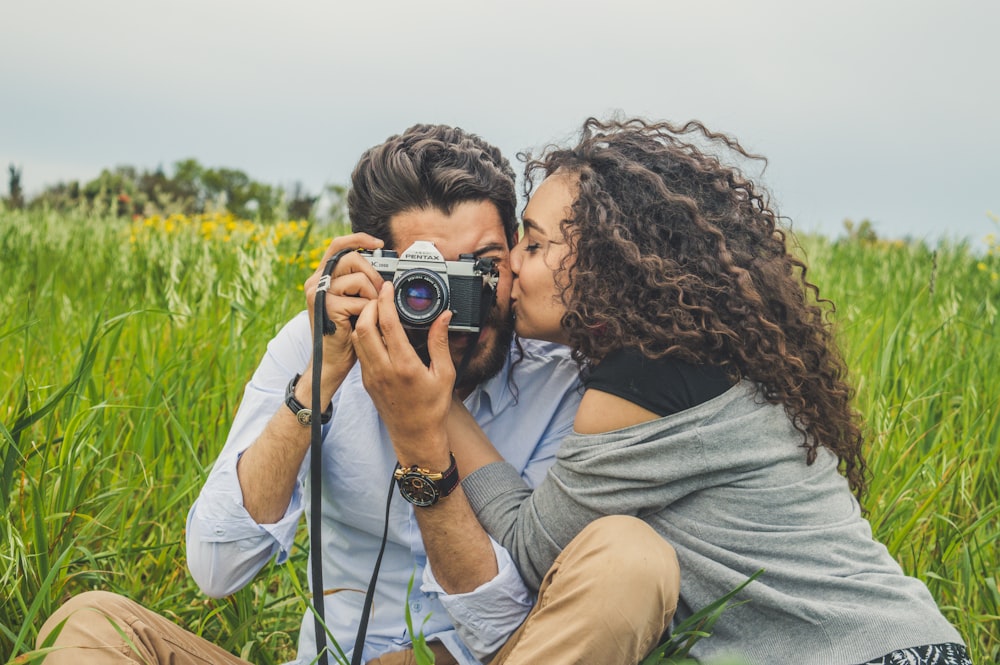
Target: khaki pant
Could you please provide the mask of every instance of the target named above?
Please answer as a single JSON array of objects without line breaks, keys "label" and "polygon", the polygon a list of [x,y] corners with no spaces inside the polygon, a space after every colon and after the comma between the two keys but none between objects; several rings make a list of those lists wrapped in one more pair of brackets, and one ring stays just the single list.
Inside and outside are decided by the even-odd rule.
[{"label": "khaki pant", "polygon": [[[679,570],[673,549],[645,523],[632,517],[613,516],[594,521],[567,546],[544,577],[536,605],[521,626],[492,660],[490,665],[526,665],[575,663],[635,665],[656,645],[673,617],[679,591]],[[38,646],[61,621],[67,621],[44,662],[48,665],[102,665],[146,663],[153,665],[248,665],[244,661],[127,598],[108,592],[92,591],[73,597],[48,619],[39,633]],[[411,650],[385,654],[368,665],[416,665]],[[438,665],[455,665],[455,660],[440,643],[430,643]]]}]

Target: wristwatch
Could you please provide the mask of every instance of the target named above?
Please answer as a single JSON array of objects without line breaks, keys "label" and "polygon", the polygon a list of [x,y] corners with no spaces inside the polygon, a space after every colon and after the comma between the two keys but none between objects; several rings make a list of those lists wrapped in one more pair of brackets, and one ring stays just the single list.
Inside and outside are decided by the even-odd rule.
[{"label": "wristwatch", "polygon": [[398,465],[394,473],[394,477],[397,482],[400,493],[407,502],[419,507],[425,507],[433,505],[441,498],[450,495],[459,484],[459,475],[454,455],[450,453],[450,466],[443,472],[434,473],[428,470],[415,465],[405,468]]},{"label": "wristwatch", "polygon": [[[312,409],[308,408],[298,401],[294,393],[297,382],[301,375],[297,373],[287,386],[285,394],[285,403],[296,417],[299,423],[303,426],[310,426],[312,422]],[[332,419],[333,411],[332,402],[320,416],[320,420],[322,424],[326,424]]]}]

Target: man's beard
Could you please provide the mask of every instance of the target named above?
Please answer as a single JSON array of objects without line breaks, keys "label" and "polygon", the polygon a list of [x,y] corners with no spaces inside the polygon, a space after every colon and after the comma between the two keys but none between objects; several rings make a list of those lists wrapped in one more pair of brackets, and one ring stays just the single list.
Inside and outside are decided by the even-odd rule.
[{"label": "man's beard", "polygon": [[[498,306],[493,305],[484,327],[491,328],[493,333],[492,337],[485,346],[479,345],[475,339],[470,339],[469,349],[473,354],[463,370],[461,366],[464,356],[457,359],[453,353],[452,357],[457,369],[462,374],[456,377],[456,389],[471,389],[497,375],[503,367],[506,361],[514,334],[514,321],[509,309],[505,315]],[[427,329],[409,329],[407,332],[410,342],[425,365],[430,365],[430,360],[427,348]],[[467,333],[456,332],[449,333],[450,339],[459,336],[478,337],[479,333]]]},{"label": "man's beard", "polygon": [[507,359],[514,334],[514,321],[509,308],[506,314],[502,313],[499,307],[493,306],[485,326],[492,328],[493,334],[487,346],[474,345],[473,356],[465,368],[461,376],[457,376],[456,389],[471,389],[497,375],[503,367]]}]

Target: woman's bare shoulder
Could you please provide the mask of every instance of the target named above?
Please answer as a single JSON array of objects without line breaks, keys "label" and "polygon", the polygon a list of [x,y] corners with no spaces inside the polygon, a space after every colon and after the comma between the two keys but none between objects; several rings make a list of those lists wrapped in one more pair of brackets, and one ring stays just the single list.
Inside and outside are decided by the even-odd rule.
[{"label": "woman's bare shoulder", "polygon": [[657,414],[621,397],[595,389],[587,389],[583,396],[574,421],[574,430],[581,434],[594,434],[612,431],[660,418]]}]

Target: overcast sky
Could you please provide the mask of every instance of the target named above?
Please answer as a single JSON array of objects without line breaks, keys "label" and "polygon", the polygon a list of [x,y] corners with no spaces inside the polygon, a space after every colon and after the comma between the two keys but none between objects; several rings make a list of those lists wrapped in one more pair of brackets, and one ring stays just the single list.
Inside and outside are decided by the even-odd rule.
[{"label": "overcast sky", "polygon": [[660,0],[566,1],[334,0],[9,0],[0,6],[0,192],[6,193],[7,164],[23,168],[23,185],[30,195],[57,181],[94,178],[103,168],[125,163],[150,170],[192,156],[207,166],[239,168],[257,180],[286,186],[298,180],[315,193],[325,184],[344,184],[361,151],[416,122],[445,122],[473,130],[510,153],[570,137],[587,116],[615,112],[681,121],[696,117],[770,159],[763,179],[794,229],[838,234],[845,218],[870,218],[881,236],[980,239],[997,228],[988,215],[1000,212],[1000,5],[997,0],[833,0],[684,1]]}]

